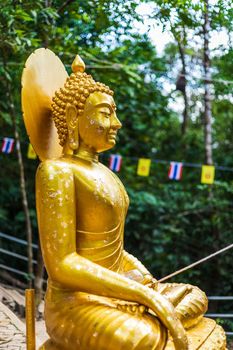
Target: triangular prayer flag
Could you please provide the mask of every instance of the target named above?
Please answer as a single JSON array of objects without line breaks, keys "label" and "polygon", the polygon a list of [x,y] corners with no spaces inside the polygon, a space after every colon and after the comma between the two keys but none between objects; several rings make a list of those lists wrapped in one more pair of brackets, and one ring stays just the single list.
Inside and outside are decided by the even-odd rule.
[{"label": "triangular prayer flag", "polygon": [[182,171],[183,165],[181,162],[172,162],[171,161],[170,166],[168,174],[169,179],[174,180],[181,180],[182,175]]},{"label": "triangular prayer flag", "polygon": [[201,183],[206,184],[212,184],[214,183],[215,171],[215,166],[209,165],[203,165],[202,168],[201,179]]},{"label": "triangular prayer flag", "polygon": [[37,157],[37,155],[34,150],[31,144],[29,143],[28,147],[27,156],[29,159],[36,159]]},{"label": "triangular prayer flag", "polygon": [[122,161],[122,157],[119,155],[111,155],[110,157],[109,168],[114,171],[117,172],[119,172],[121,167]]},{"label": "triangular prayer flag", "polygon": [[151,159],[140,158],[138,162],[137,173],[137,175],[142,176],[149,176],[151,163]]},{"label": "triangular prayer flag", "polygon": [[13,150],[14,143],[14,139],[12,138],[4,137],[1,151],[3,152],[1,153],[11,153]]}]

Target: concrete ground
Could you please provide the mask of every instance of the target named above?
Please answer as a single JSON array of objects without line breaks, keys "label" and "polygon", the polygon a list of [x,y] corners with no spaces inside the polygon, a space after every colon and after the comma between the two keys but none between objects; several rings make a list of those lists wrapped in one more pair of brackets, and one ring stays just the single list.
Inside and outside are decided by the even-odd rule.
[{"label": "concrete ground", "polygon": [[[0,302],[0,350],[26,350],[26,329],[25,325],[7,306]],[[40,321],[36,323],[36,349],[48,338],[45,328],[44,321]]]},{"label": "concrete ground", "polygon": [[8,309],[4,304],[0,303],[0,349],[3,350],[26,350],[25,325],[15,316],[13,312]]}]

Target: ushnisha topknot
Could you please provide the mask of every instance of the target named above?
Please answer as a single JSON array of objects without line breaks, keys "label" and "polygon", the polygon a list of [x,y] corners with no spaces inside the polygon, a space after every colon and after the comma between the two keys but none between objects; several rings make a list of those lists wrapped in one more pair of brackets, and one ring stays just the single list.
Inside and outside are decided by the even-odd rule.
[{"label": "ushnisha topknot", "polygon": [[92,92],[100,92],[108,94],[112,96],[113,92],[109,87],[104,84],[95,81],[92,76],[85,73],[85,65],[83,61],[78,54],[72,64],[72,69],[73,73],[66,80],[64,87],[55,92],[55,95],[52,99],[52,116],[56,126],[59,138],[59,142],[61,146],[64,146],[66,139],[68,131],[66,121],[65,113],[66,107],[68,103],[75,105],[77,109],[78,116],[82,115],[84,108],[86,100]]}]

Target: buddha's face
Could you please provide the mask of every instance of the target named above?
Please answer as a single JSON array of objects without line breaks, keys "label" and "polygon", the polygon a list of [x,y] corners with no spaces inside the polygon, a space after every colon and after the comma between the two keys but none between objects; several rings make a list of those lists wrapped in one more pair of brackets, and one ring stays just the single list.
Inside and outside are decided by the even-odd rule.
[{"label": "buddha's face", "polygon": [[79,134],[80,140],[93,149],[97,152],[101,152],[109,149],[113,147],[116,143],[116,137],[118,129],[120,129],[122,125],[118,119],[116,115],[116,107],[113,98],[109,95],[104,93],[98,92],[94,92],[87,98],[84,109],[83,115],[79,119]]}]

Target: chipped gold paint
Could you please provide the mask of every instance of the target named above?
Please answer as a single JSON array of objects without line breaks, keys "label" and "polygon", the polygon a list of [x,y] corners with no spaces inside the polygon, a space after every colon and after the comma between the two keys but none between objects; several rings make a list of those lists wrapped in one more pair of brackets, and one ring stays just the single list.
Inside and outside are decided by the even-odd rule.
[{"label": "chipped gold paint", "polygon": [[[213,344],[211,349],[220,350],[226,349],[224,332],[214,321],[202,318],[207,309],[207,298],[201,290],[194,286],[181,284],[159,284],[141,262],[124,250],[124,226],[129,200],[123,185],[116,175],[98,161],[98,154],[114,147],[121,124],[117,117],[113,93],[106,85],[94,81],[92,77],[84,72],[85,66],[81,59],[77,56],[72,66],[73,74],[64,80],[66,73],[51,51],[40,49],[28,58],[23,75],[23,106],[25,123],[29,134],[34,135],[31,141],[38,154],[43,161],[38,168],[36,178],[36,198],[40,240],[45,264],[49,278],[45,302],[45,322],[50,339],[40,348],[46,350],[189,350],[206,349],[206,344]],[[47,69],[46,54],[50,65],[50,72],[45,84],[40,75]],[[57,127],[58,136],[55,141],[51,139],[51,128]],[[41,124],[48,115],[53,118],[54,123]],[[57,89],[54,90],[53,75],[56,75]],[[42,129],[41,142],[37,136]],[[59,144],[63,147],[58,156]],[[32,122],[32,110],[35,117]],[[60,70],[62,71],[59,85]]]}]

